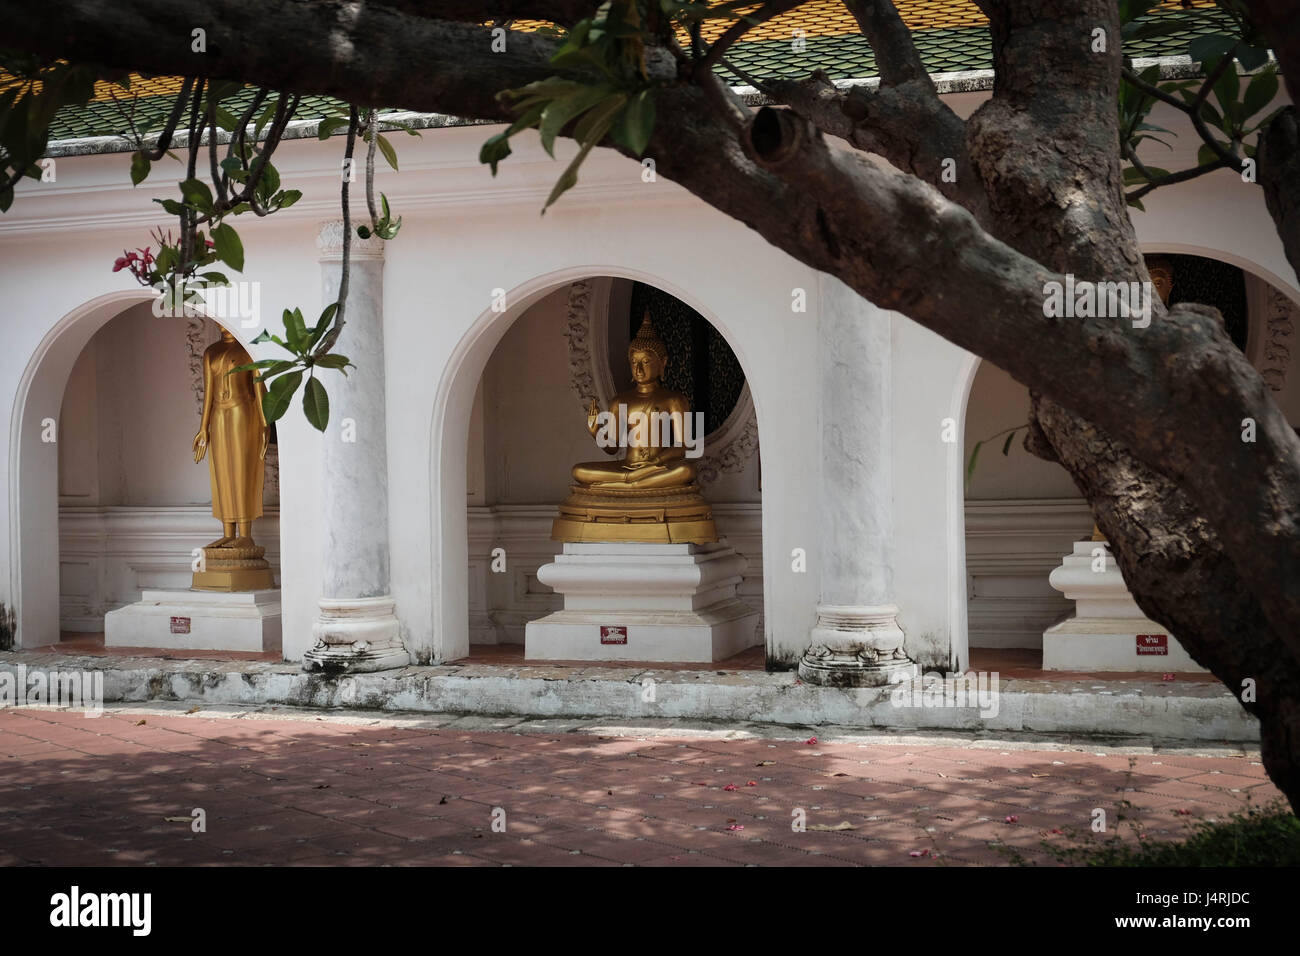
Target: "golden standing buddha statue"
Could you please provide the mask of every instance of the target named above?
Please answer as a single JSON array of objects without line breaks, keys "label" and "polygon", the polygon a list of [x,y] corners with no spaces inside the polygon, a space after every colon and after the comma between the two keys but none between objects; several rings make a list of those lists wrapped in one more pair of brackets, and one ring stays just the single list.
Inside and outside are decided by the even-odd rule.
[{"label": "golden standing buddha statue", "polygon": [[213,515],[222,522],[224,536],[204,546],[203,570],[194,572],[192,587],[199,590],[242,591],[274,588],[273,574],[264,558],[265,549],[256,545],[252,537],[252,522],[262,514],[265,459],[270,431],[263,412],[261,400],[265,389],[252,370],[232,371],[253,361],[244,348],[229,332],[223,329],[221,340],[208,348],[203,355],[204,396],[201,422],[193,443],[194,459],[197,464],[208,456]]},{"label": "golden standing buddha statue", "polygon": [[588,410],[587,429],[610,456],[625,448],[622,459],[579,463],[572,468],[574,484],[553,525],[552,540],[571,542],[599,542],[710,543],[718,540],[710,509],[695,484],[695,467],[688,457],[692,426],[690,403],[684,395],[664,387],[660,381],[669,359],[666,345],[655,332],[648,313],[627,352],[635,387],[615,396],[607,413],[602,414],[595,399]]}]

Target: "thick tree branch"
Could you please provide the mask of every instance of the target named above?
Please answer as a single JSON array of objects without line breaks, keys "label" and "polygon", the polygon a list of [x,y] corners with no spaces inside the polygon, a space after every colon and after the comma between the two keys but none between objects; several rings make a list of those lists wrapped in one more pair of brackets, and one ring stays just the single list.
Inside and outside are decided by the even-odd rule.
[{"label": "thick tree branch", "polygon": [[[7,45],[107,67],[169,75],[220,78],[285,90],[330,95],[362,106],[399,107],[433,112],[455,103],[462,115],[504,120],[514,117],[494,96],[500,90],[524,85],[554,72],[545,63],[558,44],[553,39],[520,32],[509,33],[504,52],[493,52],[490,29],[405,15],[382,5],[329,0],[301,3],[288,0],[226,0],[218,6],[201,0],[133,0],[129,3],[74,0],[46,6],[38,18],[20,0],[0,0],[0,22],[5,23]],[[206,30],[206,52],[193,52],[192,29]]]},{"label": "thick tree branch", "polygon": [[1294,270],[1300,276],[1300,114],[1295,106],[1287,106],[1268,126],[1262,133],[1257,150],[1258,180],[1263,189],[1268,210],[1276,225],[1288,260]]},{"label": "thick tree branch", "polygon": [[570,25],[595,13],[601,4],[601,0],[433,0],[372,0],[364,1],[357,6],[383,6],[411,16],[479,24],[519,19],[535,19]]}]

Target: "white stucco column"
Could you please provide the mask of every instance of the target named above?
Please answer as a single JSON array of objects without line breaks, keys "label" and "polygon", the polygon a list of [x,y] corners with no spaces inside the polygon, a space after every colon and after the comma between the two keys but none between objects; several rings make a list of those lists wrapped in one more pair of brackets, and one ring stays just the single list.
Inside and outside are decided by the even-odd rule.
[{"label": "white stucco column", "polygon": [[[353,235],[351,243],[349,292],[345,313],[345,326],[334,351],[347,356],[356,367],[346,376],[329,374],[330,418],[323,444],[323,586],[319,617],[312,628],[317,645],[304,656],[303,670],[339,673],[381,670],[409,665],[410,658],[402,643],[390,586],[387,480],[386,418],[383,328],[383,241],[374,237],[364,241]],[[341,277],[343,226],[341,220],[322,223],[317,240],[322,270],[323,303],[336,301]]]},{"label": "white stucco column", "polygon": [[896,619],[898,609],[893,602],[893,530],[891,384],[891,324],[889,315],[871,305],[837,279],[822,275],[818,295],[821,378],[822,477],[820,490],[820,539],[815,546],[821,569],[821,598],[808,649],[798,667],[801,678],[811,683],[839,686],[873,686],[913,677],[917,668],[903,650],[904,635]]}]

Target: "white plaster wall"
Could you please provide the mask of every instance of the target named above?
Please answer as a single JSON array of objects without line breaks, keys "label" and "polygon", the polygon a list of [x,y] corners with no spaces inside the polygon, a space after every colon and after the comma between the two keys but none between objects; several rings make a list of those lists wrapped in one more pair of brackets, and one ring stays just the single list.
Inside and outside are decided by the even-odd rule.
[{"label": "white plaster wall", "polygon": [[[542,217],[539,211],[571,148],[552,161],[526,137],[495,179],[476,160],[488,127],[434,130],[401,142],[402,172],[381,171],[379,185],[405,220],[401,236],[388,246],[385,298],[390,514],[393,590],[406,641],[420,659],[458,657],[468,637],[467,449],[474,392],[494,346],[526,306],[579,277],[607,274],[651,282],[688,302],[722,330],[743,363],[754,392],[762,439],[764,583],[769,651],[776,660],[789,663],[804,649],[819,593],[818,570],[790,571],[791,548],[812,546],[823,450],[819,441],[815,274],[667,181],[644,183],[639,164],[598,150],[583,169],[579,186]],[[57,415],[72,364],[96,327],[140,298],[133,279],[110,268],[122,249],[142,245],[159,218],[150,199],[175,194],[164,166],[138,189],[128,186],[126,154],[59,159],[57,183],[20,183],[15,207],[0,219],[0,291],[7,311],[0,327],[0,422],[10,423],[0,467],[0,601],[12,607],[22,586],[23,643],[34,643],[57,626],[57,468],[54,453],[33,438],[33,422]],[[961,663],[966,649],[963,445],[939,438],[944,417],[963,423],[973,357],[897,316],[893,325],[896,590],[910,649],[926,664]],[[273,219],[240,224],[250,266],[242,278],[259,282],[264,318],[297,304],[313,319],[323,307],[314,241],[319,221],[336,217],[340,143],[286,142],[278,162],[285,183],[304,191],[303,201]],[[1147,251],[1192,252],[1250,264],[1294,293],[1297,287],[1257,188],[1219,172],[1195,183],[1158,191],[1134,220]],[[308,648],[320,593],[320,441],[295,406],[280,427],[285,655],[295,660]],[[793,288],[810,290],[809,313],[790,313]],[[508,294],[504,313],[490,310],[497,288]],[[255,346],[255,357],[275,355],[274,346]],[[246,341],[258,330],[237,330]]]}]

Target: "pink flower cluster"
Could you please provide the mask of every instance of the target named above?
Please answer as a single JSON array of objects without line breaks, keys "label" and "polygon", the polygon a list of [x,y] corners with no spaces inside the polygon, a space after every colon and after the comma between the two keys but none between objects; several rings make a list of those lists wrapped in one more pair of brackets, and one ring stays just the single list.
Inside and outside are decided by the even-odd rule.
[{"label": "pink flower cluster", "polygon": [[152,269],[155,259],[150,246],[134,251],[124,251],[123,255],[115,260],[113,271],[118,272],[124,268],[128,269],[142,285],[148,286],[152,284]]}]

